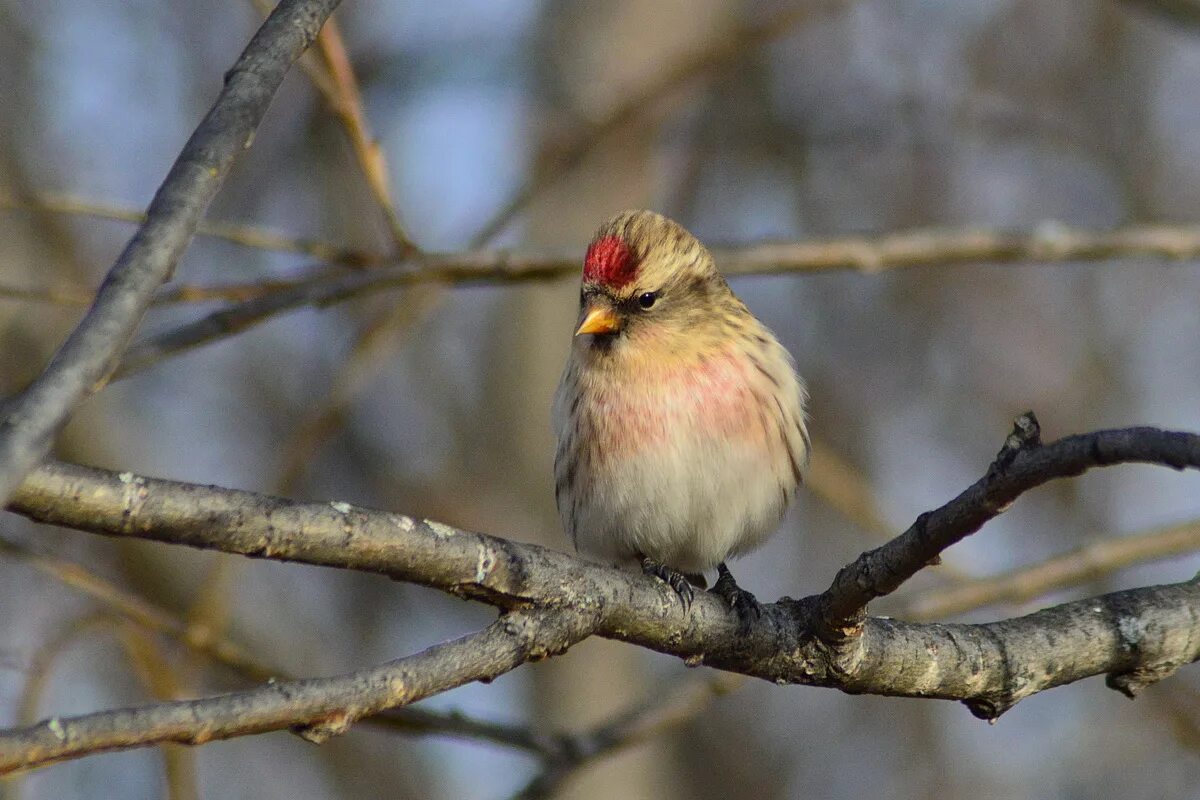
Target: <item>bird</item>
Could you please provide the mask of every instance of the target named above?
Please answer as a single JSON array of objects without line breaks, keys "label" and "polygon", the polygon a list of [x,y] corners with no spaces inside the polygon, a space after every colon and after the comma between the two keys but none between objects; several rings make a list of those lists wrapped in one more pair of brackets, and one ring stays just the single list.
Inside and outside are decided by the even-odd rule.
[{"label": "bird", "polygon": [[636,566],[670,586],[687,614],[694,599],[693,586],[707,588],[703,573],[716,569],[718,576],[711,590],[727,602],[744,631],[763,613],[755,596],[737,584],[725,561],[759,547],[776,529],[802,482],[810,448],[806,417],[807,392],[789,352],[732,291],[707,248],[678,223],[651,210],[627,210],[601,225],[588,247],[583,261],[578,315],[568,357],[554,398],[552,416],[557,442],[554,467],[556,505],[564,528],[580,556],[618,566]]}]

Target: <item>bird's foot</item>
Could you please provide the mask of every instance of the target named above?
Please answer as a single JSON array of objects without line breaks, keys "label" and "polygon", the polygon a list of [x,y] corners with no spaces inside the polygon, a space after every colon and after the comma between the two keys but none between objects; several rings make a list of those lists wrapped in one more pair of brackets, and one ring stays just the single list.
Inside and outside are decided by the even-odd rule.
[{"label": "bird's foot", "polygon": [[744,633],[761,617],[762,611],[761,606],[753,594],[739,587],[725,563],[718,564],[718,578],[710,591],[721,597],[728,603],[739,619],[739,629]]},{"label": "bird's foot", "polygon": [[643,572],[659,579],[668,585],[678,596],[683,606],[685,613],[689,610],[694,597],[694,590],[686,575],[671,568],[643,556],[641,563]]}]

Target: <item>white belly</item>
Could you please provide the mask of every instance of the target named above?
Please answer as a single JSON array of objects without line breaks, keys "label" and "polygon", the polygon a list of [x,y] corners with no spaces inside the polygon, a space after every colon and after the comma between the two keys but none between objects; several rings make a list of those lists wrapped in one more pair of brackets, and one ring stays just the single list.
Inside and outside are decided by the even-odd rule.
[{"label": "white belly", "polygon": [[[625,563],[644,556],[686,573],[699,573],[762,543],[776,528],[797,485],[798,471],[794,465],[804,461],[802,421],[785,419],[764,381],[735,367],[718,363],[697,380],[690,376],[679,381],[657,382],[654,391],[629,384],[600,390],[585,385],[580,391],[593,392],[581,405],[580,442],[576,442],[571,491],[558,499],[564,525],[580,553],[608,562]],[[803,392],[793,372],[788,375],[798,396]]]},{"label": "white belly", "polygon": [[776,528],[788,498],[760,448],[755,450],[745,444],[719,440],[699,430],[683,446],[620,460],[612,465],[622,473],[617,480],[598,480],[589,500],[580,504],[574,519],[574,536],[577,549],[583,554],[611,562],[627,561],[643,555],[684,572],[697,573],[711,569],[726,558],[750,550],[762,542]]}]

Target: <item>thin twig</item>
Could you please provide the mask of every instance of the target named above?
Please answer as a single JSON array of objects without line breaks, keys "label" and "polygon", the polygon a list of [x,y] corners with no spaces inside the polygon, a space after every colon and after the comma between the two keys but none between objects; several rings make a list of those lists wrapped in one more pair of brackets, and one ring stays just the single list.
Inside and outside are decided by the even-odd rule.
[{"label": "thin twig", "polygon": [[[95,628],[111,628],[129,663],[148,695],[158,700],[169,700],[180,696],[181,688],[175,677],[176,671],[169,660],[143,630],[107,613],[95,613],[73,620],[41,647],[32,657],[28,679],[22,693],[18,709],[18,719],[21,724],[29,724],[36,719],[42,694],[52,674],[53,665],[71,645]],[[166,744],[162,749],[169,800],[190,800],[197,797],[194,758],[191,752]]]},{"label": "thin twig", "polygon": [[[976,230],[903,232],[873,239],[853,238],[808,242],[765,244],[713,251],[723,272],[728,276],[809,273],[848,269],[872,273],[921,266],[1014,262],[1050,263],[1148,257],[1184,260],[1200,257],[1200,227],[1136,226],[1107,232],[1074,230],[1045,224],[1029,235]],[[348,270],[325,272],[291,283],[282,282],[279,288],[132,345],[116,376],[125,377],[179,353],[240,333],[284,312],[310,306],[323,307],[371,293],[425,283],[476,284],[545,281],[577,275],[580,268],[577,252],[517,252],[482,250],[424,256],[362,273]]]},{"label": "thin twig", "polygon": [[[115,614],[148,631],[168,637],[200,656],[228,669],[239,677],[258,683],[295,680],[288,670],[259,660],[240,644],[205,627],[186,621],[160,606],[128,590],[117,586],[74,562],[33,551],[13,541],[0,537],[0,553],[23,561],[44,574],[101,604],[106,610],[106,619]],[[547,757],[560,752],[559,736],[538,734],[527,727],[478,719],[457,711],[442,712],[407,706],[363,720],[366,724],[412,735],[432,735],[489,742]],[[41,658],[35,656],[34,664],[28,671],[35,680],[47,674]],[[32,712],[20,718],[32,722]]]},{"label": "thin twig", "polygon": [[9,286],[0,285],[0,299],[78,307],[90,305],[96,294],[82,287],[68,286],[60,288],[50,287],[31,287]]},{"label": "thin twig", "polygon": [[303,52],[340,0],[282,0],[228,73],[219,97],[189,140],[149,206],[146,219],[112,267],[98,293],[94,304],[43,372],[8,408],[7,418],[0,424],[0,501],[7,499],[30,469],[45,455],[76,405],[108,379],[151,302],[156,289],[167,280],[237,156],[246,150],[290,64]]},{"label": "thin twig", "polygon": [[577,166],[608,136],[659,105],[661,101],[696,78],[731,62],[746,52],[786,33],[814,10],[811,3],[798,3],[764,22],[746,24],[726,36],[720,36],[672,64],[654,72],[652,79],[643,86],[624,94],[622,100],[597,121],[580,129],[568,140],[555,147],[549,155],[549,164],[520,185],[471,239],[472,246],[479,247],[491,241],[538,195]]},{"label": "thin twig", "polygon": [[[336,20],[331,18],[318,37],[314,53],[307,53],[299,60],[299,65],[341,126],[351,145],[355,159],[373,197],[385,217],[396,254],[402,257],[418,252],[403,226],[391,196],[386,157],[372,134],[364,111],[358,82]],[[252,0],[253,4],[265,18],[273,6],[265,0]]]},{"label": "thin twig", "polygon": [[[1200,226],[1137,225],[1105,231],[1077,229],[1047,222],[1026,233],[978,229],[948,230],[921,229],[871,237],[858,237],[713,248],[713,252],[723,273],[729,276],[808,274],[849,270],[871,274],[900,269],[1009,263],[1046,264],[1142,259],[1190,262],[1200,257]],[[575,249],[559,251],[478,250],[424,255],[384,265],[364,276],[349,270],[315,266],[304,277],[204,287],[193,285],[165,287],[156,295],[156,303],[225,300],[247,301],[277,293],[301,296],[300,304],[330,304],[357,295],[422,283],[468,284],[537,282],[577,276],[580,268],[580,254]],[[72,302],[93,296],[86,287],[9,287],[0,287],[0,297]],[[377,257],[358,254],[357,266],[378,264]],[[278,308],[289,309],[297,306],[286,297],[277,301]]]},{"label": "thin twig", "polygon": [[543,770],[513,796],[511,800],[543,800],[552,796],[564,782],[581,768],[603,757],[650,739],[693,720],[716,698],[733,691],[744,683],[744,676],[715,673],[696,679],[679,682],[644,702],[589,730],[572,735],[561,735],[556,753],[545,760]]},{"label": "thin twig", "polygon": [[908,619],[923,620],[940,619],[998,603],[1017,604],[1027,602],[1054,591],[1095,579],[1132,565],[1200,551],[1200,520],[1133,535],[1107,537],[1030,566],[1020,567],[999,575],[960,582],[948,587],[929,591],[913,599],[898,616]]},{"label": "thin twig", "polygon": [[331,387],[324,399],[305,414],[281,448],[280,471],[276,486],[280,494],[290,495],[321,444],[332,436],[344,421],[348,407],[388,361],[388,357],[404,341],[406,334],[439,304],[446,294],[443,286],[420,286],[405,294],[397,304],[383,310],[360,329],[350,351],[331,380]]},{"label": "thin twig", "polygon": [[[241,223],[201,220],[196,227],[195,235],[223,240],[243,247],[303,255],[323,261],[353,267],[358,267],[381,263],[386,260],[383,255],[367,253],[326,241],[294,237],[255,225]],[[146,222],[146,212],[142,209],[95,201],[52,192],[38,192],[15,195],[0,194],[0,208],[16,210],[30,210],[70,216],[78,216],[137,224]]]},{"label": "thin twig", "polygon": [[359,84],[338,26],[335,19],[330,19],[318,37],[316,46],[330,78],[330,91],[322,93],[340,122],[351,144],[356,160],[375,200],[386,220],[397,254],[402,257],[417,252],[417,248],[406,232],[392,199],[385,155],[371,132],[363,107]]}]

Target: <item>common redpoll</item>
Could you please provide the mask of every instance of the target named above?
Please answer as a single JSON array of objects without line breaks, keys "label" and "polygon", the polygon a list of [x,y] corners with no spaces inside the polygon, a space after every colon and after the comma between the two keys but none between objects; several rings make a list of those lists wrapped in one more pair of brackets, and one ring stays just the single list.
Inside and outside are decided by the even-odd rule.
[{"label": "common redpoll", "polygon": [[563,524],[579,553],[610,563],[637,564],[675,589],[686,611],[693,598],[692,583],[705,587],[702,573],[715,567],[719,577],[712,589],[731,605],[744,627],[761,612],[753,595],[737,586],[724,561],[759,546],[776,528],[799,484],[809,448],[805,422],[806,393],[789,353],[732,292],[706,248],[679,224],[650,211],[625,211],[602,226],[588,248],[584,261],[578,325],[554,404],[556,501]]}]

